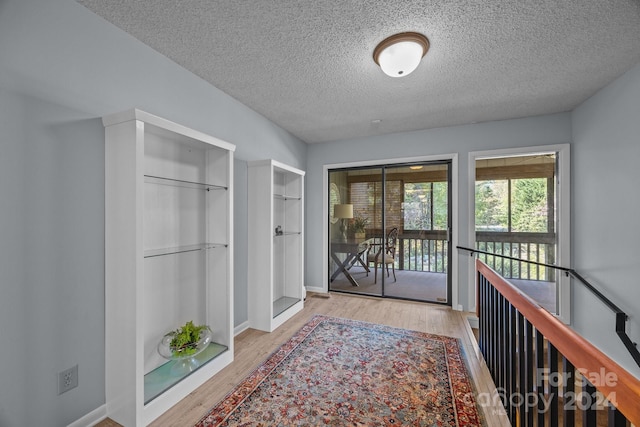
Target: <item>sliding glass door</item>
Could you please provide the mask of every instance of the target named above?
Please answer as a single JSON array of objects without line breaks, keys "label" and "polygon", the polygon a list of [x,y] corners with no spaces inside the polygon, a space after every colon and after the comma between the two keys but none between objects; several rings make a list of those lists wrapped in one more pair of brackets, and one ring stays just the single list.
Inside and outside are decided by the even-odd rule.
[{"label": "sliding glass door", "polygon": [[450,165],[449,161],[329,170],[329,264],[330,290],[335,291],[388,297],[451,304],[450,263]]}]

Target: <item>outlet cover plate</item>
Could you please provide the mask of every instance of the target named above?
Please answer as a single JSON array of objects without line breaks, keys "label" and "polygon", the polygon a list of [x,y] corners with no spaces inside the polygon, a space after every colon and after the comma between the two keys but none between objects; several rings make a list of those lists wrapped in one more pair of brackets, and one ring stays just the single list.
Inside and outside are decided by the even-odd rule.
[{"label": "outlet cover plate", "polygon": [[76,365],[64,371],[58,373],[58,395],[62,394],[78,386],[78,365]]}]

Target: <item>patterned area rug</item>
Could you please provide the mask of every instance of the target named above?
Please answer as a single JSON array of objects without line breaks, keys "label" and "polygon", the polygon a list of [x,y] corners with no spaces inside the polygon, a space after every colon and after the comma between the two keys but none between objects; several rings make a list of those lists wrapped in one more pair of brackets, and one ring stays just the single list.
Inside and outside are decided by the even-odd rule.
[{"label": "patterned area rug", "polygon": [[352,320],[318,316],[314,317],[200,420],[195,427],[216,426],[287,426],[293,425],[372,426],[406,425],[417,426],[484,426],[477,408],[469,375],[457,339]]}]

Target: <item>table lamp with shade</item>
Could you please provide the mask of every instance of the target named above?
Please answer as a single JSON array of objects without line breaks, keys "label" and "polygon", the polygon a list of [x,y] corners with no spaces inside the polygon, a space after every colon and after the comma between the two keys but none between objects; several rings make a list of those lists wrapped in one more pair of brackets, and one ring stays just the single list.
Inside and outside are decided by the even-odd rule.
[{"label": "table lamp with shade", "polygon": [[346,234],[347,228],[346,219],[353,219],[353,204],[335,204],[334,207],[334,217],[337,218],[342,219],[340,230],[342,234],[342,237],[345,241],[347,238]]}]

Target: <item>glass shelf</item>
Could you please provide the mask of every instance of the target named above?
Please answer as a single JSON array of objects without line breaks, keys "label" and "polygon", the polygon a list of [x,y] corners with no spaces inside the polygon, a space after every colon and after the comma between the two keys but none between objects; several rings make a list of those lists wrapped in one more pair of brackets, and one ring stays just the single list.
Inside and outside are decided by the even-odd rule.
[{"label": "glass shelf", "polygon": [[273,302],[273,316],[274,318],[281,314],[288,309],[300,301],[300,298],[296,298],[288,297],[284,296]]},{"label": "glass shelf", "polygon": [[292,196],[280,194],[274,194],[274,198],[284,200],[302,200],[302,198],[298,196]]},{"label": "glass shelf", "polygon": [[146,404],[180,381],[198,370],[198,369],[218,356],[228,350],[228,347],[217,343],[210,343],[206,349],[194,357],[199,363],[199,367],[190,372],[186,372],[180,375],[172,374],[172,367],[177,363],[181,361],[169,361],[148,373],[144,377],[144,403]]},{"label": "glass shelf", "polygon": [[195,189],[199,189],[207,191],[214,190],[227,190],[229,187],[204,183],[194,182],[154,176],[148,175],[144,175],[144,182],[146,183],[164,185],[172,186]]},{"label": "glass shelf", "polygon": [[144,258],[154,257],[167,255],[206,250],[221,247],[227,247],[227,244],[219,243],[203,243],[201,244],[189,245],[174,247],[155,249],[144,250]]}]

